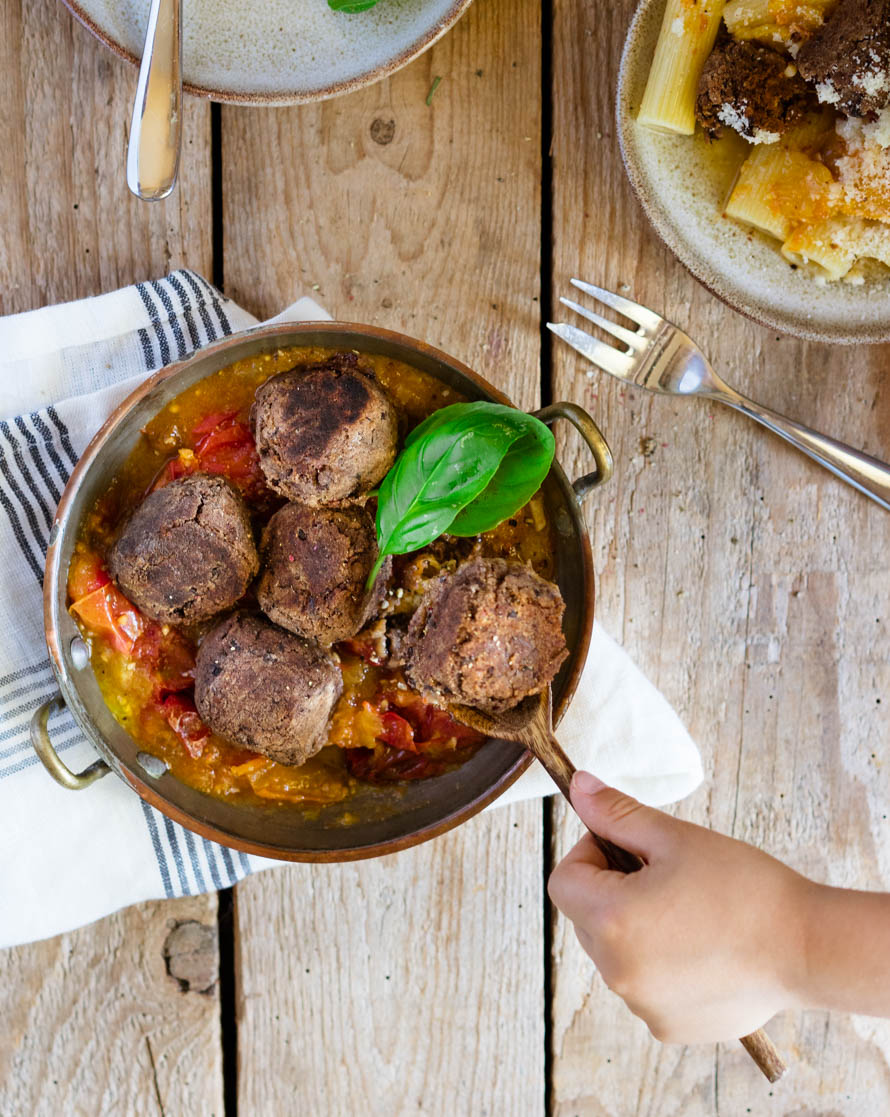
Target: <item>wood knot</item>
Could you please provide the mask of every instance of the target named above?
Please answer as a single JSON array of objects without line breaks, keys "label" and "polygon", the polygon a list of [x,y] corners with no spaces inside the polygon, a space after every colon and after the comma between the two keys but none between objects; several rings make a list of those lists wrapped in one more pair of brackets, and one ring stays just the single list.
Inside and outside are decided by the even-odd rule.
[{"label": "wood knot", "polygon": [[371,138],[378,144],[384,146],[390,144],[394,137],[396,126],[395,119],[390,119],[386,120],[379,117],[373,120],[370,127]]},{"label": "wood knot", "polygon": [[184,920],[176,923],[166,938],[163,947],[163,954],[168,974],[178,982],[182,992],[210,993],[217,980],[219,968],[218,938],[216,928],[205,925],[195,920]]}]

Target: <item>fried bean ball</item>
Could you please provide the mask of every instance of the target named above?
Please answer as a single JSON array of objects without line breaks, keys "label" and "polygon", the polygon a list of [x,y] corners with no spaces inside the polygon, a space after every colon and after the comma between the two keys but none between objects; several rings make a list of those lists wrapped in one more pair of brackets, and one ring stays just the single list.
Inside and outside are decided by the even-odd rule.
[{"label": "fried bean ball", "polygon": [[568,653],[561,626],[564,606],[558,587],[520,563],[499,559],[476,558],[459,567],[454,574],[444,574],[429,587],[411,621],[406,640],[406,665],[409,679],[416,687],[448,702],[457,702],[494,715],[511,708],[528,696],[542,691],[553,679]]},{"label": "fried bean ball", "polygon": [[359,368],[357,353],[342,353],[318,365],[298,367],[272,377],[257,389],[251,416],[261,467],[270,487],[288,499],[311,505],[327,505],[358,497],[374,489],[395,461],[398,432],[397,416],[393,404],[369,372]]},{"label": "fried bean ball", "polygon": [[173,624],[188,624],[208,619],[237,603],[258,571],[259,565],[247,507],[234,487],[222,477],[194,473],[174,481],[148,495],[126,523],[110,553],[108,563],[111,576],[122,591],[144,614],[158,621]]},{"label": "fried bean ball", "polygon": [[264,532],[260,549],[263,570],[257,586],[257,596],[261,608],[273,622],[295,633],[327,645],[354,636],[380,608],[391,566],[391,559],[387,559],[370,593],[365,591],[365,584],[378,554],[374,522],[366,510],[353,504],[337,508],[320,508],[289,502],[270,519]]},{"label": "fried bean ball", "polygon": [[195,703],[202,718],[216,734],[286,765],[299,765],[326,745],[328,721],[344,686],[337,661],[317,644],[287,632],[255,614],[238,611],[210,630],[198,649],[195,673]]}]

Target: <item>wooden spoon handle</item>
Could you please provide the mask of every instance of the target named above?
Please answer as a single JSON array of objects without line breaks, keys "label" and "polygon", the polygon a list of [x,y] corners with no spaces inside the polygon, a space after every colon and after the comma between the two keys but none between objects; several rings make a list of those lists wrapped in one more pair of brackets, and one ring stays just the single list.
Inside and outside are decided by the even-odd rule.
[{"label": "wooden spoon handle", "polygon": [[[569,787],[576,768],[552,734],[536,733],[533,742],[528,740],[529,747],[540,761],[565,797],[570,801]],[[739,1039],[742,1045],[768,1080],[774,1084],[785,1072],[787,1067],[775,1046],[763,1030],[759,1029],[753,1033]],[[644,864],[639,857],[591,831],[592,836],[603,854],[609,869],[625,873],[637,872]]]},{"label": "wooden spoon handle", "polygon": [[775,1083],[783,1076],[788,1068],[772,1041],[763,1029],[758,1029],[754,1032],[739,1039],[745,1049],[770,1083]]},{"label": "wooden spoon handle", "polygon": [[[571,803],[569,788],[576,768],[553,735],[535,734],[534,746],[531,750],[541,762],[567,800]],[[592,836],[605,859],[609,869],[627,874],[643,868],[643,862],[640,858],[605,838],[591,831]]]}]

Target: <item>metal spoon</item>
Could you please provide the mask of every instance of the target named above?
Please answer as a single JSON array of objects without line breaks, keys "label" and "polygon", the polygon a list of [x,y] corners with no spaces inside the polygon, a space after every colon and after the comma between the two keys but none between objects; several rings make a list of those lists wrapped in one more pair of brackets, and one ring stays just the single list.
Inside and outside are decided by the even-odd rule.
[{"label": "metal spoon", "polygon": [[130,130],[127,159],[127,183],[131,192],[141,199],[149,201],[164,199],[172,192],[177,177],[181,144],[181,105],[182,101],[180,0],[151,0],[151,5]]},{"label": "metal spoon", "polygon": [[[455,719],[492,738],[514,741],[522,744],[537,757],[565,797],[570,802],[569,788],[575,768],[553,735],[552,720],[552,695],[549,686],[543,693],[526,699],[513,709],[494,716],[486,714],[468,706],[452,705],[448,708]],[[769,1082],[776,1082],[784,1074],[787,1067],[771,1040],[761,1028],[739,1040]],[[610,869],[625,873],[635,872],[644,866],[642,860],[634,854],[591,832]]]}]

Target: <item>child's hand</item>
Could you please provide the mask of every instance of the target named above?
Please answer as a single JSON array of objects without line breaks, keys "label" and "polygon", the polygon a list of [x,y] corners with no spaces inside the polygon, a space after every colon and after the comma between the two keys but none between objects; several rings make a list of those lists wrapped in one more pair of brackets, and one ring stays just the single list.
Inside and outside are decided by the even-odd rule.
[{"label": "child's hand", "polygon": [[778,1011],[799,1003],[796,991],[805,983],[807,910],[818,887],[771,857],[750,846],[644,806],[584,773],[578,773],[572,783],[572,801],[583,821],[592,830],[639,855],[646,863],[640,871],[627,876],[606,869],[603,857],[588,833],[554,870],[549,883],[550,899],[573,921],[578,938],[607,983],[648,1026],[655,1037],[668,1042],[700,1042],[742,1037],[754,1031]]}]

